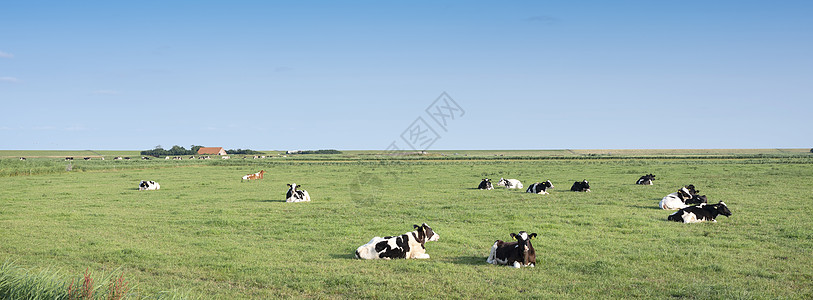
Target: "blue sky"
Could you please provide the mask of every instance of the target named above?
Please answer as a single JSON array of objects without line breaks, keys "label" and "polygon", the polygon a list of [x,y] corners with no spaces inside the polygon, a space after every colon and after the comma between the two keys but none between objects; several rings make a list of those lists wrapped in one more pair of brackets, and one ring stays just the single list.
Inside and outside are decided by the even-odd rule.
[{"label": "blue sky", "polygon": [[444,92],[466,112],[437,130],[432,149],[811,148],[813,95],[813,1],[433,1],[411,3],[371,1],[135,1],[4,1],[0,6],[0,149],[54,149],[145,150],[157,145],[199,145],[259,149],[384,149],[394,142],[407,149],[400,136],[420,117],[431,127],[439,127],[424,110]]}]

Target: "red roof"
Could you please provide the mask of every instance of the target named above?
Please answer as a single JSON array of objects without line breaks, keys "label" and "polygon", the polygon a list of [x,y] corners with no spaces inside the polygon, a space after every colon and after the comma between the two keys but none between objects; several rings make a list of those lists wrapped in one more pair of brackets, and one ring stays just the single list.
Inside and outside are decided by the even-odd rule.
[{"label": "red roof", "polygon": [[198,154],[203,155],[224,155],[226,154],[222,147],[202,147],[198,149]]}]

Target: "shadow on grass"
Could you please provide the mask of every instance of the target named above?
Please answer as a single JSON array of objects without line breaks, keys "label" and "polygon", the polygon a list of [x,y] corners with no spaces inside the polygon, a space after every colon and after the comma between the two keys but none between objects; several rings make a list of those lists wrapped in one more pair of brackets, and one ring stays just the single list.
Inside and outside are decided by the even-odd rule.
[{"label": "shadow on grass", "polygon": [[476,256],[459,256],[451,259],[451,262],[455,264],[472,265],[485,265],[489,264],[486,261],[486,257]]},{"label": "shadow on grass", "polygon": [[337,254],[333,253],[335,254],[330,254],[331,257],[335,259],[357,259],[354,253],[338,254]]},{"label": "shadow on grass", "polygon": [[646,209],[663,210],[657,204],[653,205],[641,205],[638,204],[634,205],[628,205],[628,207]]},{"label": "shadow on grass", "polygon": [[286,200],[258,200],[258,202],[286,202]]}]

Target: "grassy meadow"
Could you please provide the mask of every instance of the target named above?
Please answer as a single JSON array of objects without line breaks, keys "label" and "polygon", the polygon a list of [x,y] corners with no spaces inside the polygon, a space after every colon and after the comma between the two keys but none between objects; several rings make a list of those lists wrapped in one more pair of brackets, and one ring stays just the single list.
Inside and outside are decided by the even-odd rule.
[{"label": "grassy meadow", "polygon": [[[801,151],[790,153],[741,153],[743,158],[731,158],[729,152],[694,151],[703,158],[682,157],[664,158],[668,153],[633,153],[588,159],[573,159],[574,153],[547,159],[532,159],[533,153],[515,153],[516,159],[501,159],[500,151],[450,152],[428,158],[392,158],[361,151],[347,155],[279,158],[259,160],[130,161],[94,160],[69,163],[47,155],[22,161],[13,158],[27,153],[13,153],[0,160],[0,263],[7,260],[34,273],[53,269],[66,279],[88,270],[101,274],[120,272],[131,285],[131,299],[170,294],[185,298],[219,299],[300,297],[317,298],[705,298],[718,299],[813,298],[813,156]],[[441,236],[439,241],[426,244],[429,260],[362,261],[353,258],[354,250],[375,236],[403,234],[425,221]],[[715,223],[683,224],[665,221],[669,212],[656,207],[661,198],[686,184],[693,184],[713,202],[724,200],[734,214]],[[508,240],[510,232],[536,232],[537,266],[518,270],[484,263],[495,239]],[[500,177],[520,179],[526,187],[534,182],[550,179],[555,187],[548,196],[497,187],[489,192],[475,189],[485,176],[496,182]],[[312,203],[284,203],[286,184],[294,182],[309,191]],[[584,179],[590,180],[592,193],[569,192],[572,182]],[[159,191],[137,191],[139,180],[155,180],[162,186]],[[649,173],[657,174],[654,187],[634,185],[639,176]],[[242,183],[240,176],[263,169],[267,171],[263,180]]]}]

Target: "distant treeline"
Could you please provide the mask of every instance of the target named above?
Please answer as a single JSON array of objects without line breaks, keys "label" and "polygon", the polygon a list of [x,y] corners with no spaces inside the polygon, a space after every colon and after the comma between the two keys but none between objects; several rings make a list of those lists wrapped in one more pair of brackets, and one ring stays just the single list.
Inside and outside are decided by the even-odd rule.
[{"label": "distant treeline", "polygon": [[171,148],[172,149],[166,150],[159,145],[154,148],[155,149],[142,151],[139,154],[144,155],[159,157],[157,156],[169,156],[192,155],[196,155],[199,149],[204,146],[192,145],[191,150],[187,150],[187,149],[181,146],[176,145]]},{"label": "distant treeline", "polygon": [[257,151],[249,149],[230,149],[226,151],[229,154],[246,154],[250,155],[257,154],[264,154],[264,152]]},{"label": "distant treeline", "polygon": [[334,149],[323,149],[321,150],[304,150],[288,151],[288,154],[342,154],[342,152]]},{"label": "distant treeline", "polygon": [[[178,145],[173,146],[170,150],[163,149],[160,145],[153,148],[155,149],[142,151],[140,153],[141,155],[158,157],[159,156],[172,156],[193,155],[197,155],[199,149],[203,147],[198,145],[192,145],[190,150]],[[231,149],[225,151],[229,154],[247,154],[251,155],[256,154],[263,154],[263,152],[256,151],[249,149]]]}]

